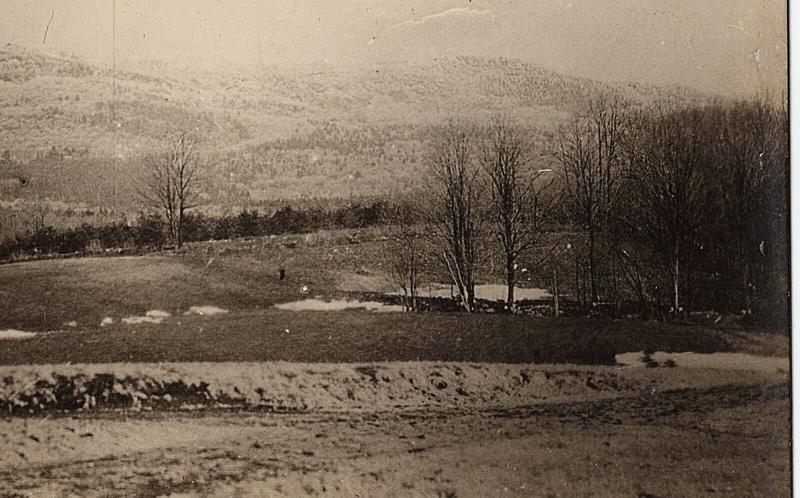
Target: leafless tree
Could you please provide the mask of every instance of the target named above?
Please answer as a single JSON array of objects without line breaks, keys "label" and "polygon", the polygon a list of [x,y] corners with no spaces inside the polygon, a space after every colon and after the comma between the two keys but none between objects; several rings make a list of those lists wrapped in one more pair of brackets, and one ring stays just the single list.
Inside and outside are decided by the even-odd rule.
[{"label": "leafless tree", "polygon": [[698,231],[702,224],[708,204],[708,190],[705,184],[705,163],[708,159],[708,152],[702,132],[701,114],[698,109],[665,111],[661,109],[638,113],[631,138],[626,142],[627,176],[630,182],[631,208],[628,214],[630,224],[636,228],[668,270],[672,286],[671,299],[673,309],[677,312],[681,310],[682,298],[680,287],[682,272],[688,272],[686,265],[697,245]]},{"label": "leafless tree", "polygon": [[783,181],[788,154],[788,141],[784,115],[766,101],[742,102],[719,108],[714,116],[718,133],[713,142],[716,170],[718,174],[723,217],[727,228],[730,248],[734,263],[738,270],[745,315],[752,315],[755,287],[755,271],[769,238],[770,228],[767,221],[772,205],[780,205],[780,198],[772,187],[771,180],[776,179]]},{"label": "leafless tree", "polygon": [[502,253],[507,290],[507,310],[512,311],[514,304],[514,293],[517,276],[517,262],[519,257],[534,247],[537,243],[551,205],[549,198],[545,198],[541,193],[553,182],[543,182],[541,178],[542,172],[532,168],[532,151],[530,143],[519,129],[510,124],[506,118],[499,118],[484,131],[480,151],[480,161],[488,179],[491,202],[491,215],[494,226],[494,234]]},{"label": "leafless tree", "polygon": [[[610,236],[615,251],[617,237],[612,222],[617,197],[619,173],[621,165],[621,141],[626,128],[627,112],[625,104],[619,97],[608,95],[596,98],[589,103],[586,115],[575,118],[569,125],[559,130],[555,157],[561,167],[566,198],[574,221],[583,227],[588,236],[588,266],[590,277],[591,302],[599,301],[599,288],[598,249],[599,239],[604,233]],[[613,286],[616,294],[616,272],[612,271]]]},{"label": "leafless tree", "polygon": [[435,140],[428,160],[431,174],[430,190],[431,196],[428,209],[428,223],[436,233],[438,241],[437,254],[446,267],[456,289],[462,305],[466,311],[470,312],[475,310],[475,274],[477,263],[480,228],[482,224],[482,218],[480,169],[472,162],[470,144],[471,133],[460,126],[451,122]]},{"label": "leafless tree", "polygon": [[408,199],[398,199],[387,208],[384,221],[390,225],[391,232],[389,249],[386,254],[387,258],[386,267],[388,276],[392,284],[398,286],[403,294],[403,304],[406,311],[419,312],[418,289],[427,258],[427,248],[424,231],[420,225],[421,218],[416,205]]},{"label": "leafless tree", "polygon": [[194,207],[198,196],[198,179],[199,168],[196,144],[185,132],[178,136],[170,150],[148,156],[145,161],[145,172],[138,189],[139,194],[143,201],[162,212],[167,220],[172,240],[177,250],[182,247],[185,212]]}]

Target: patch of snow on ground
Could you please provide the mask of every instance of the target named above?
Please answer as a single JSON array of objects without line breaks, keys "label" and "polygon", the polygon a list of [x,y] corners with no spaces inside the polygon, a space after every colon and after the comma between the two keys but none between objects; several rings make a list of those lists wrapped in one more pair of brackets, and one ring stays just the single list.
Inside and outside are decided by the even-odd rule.
[{"label": "patch of snow on ground", "polygon": [[[433,283],[429,285],[421,285],[418,289],[417,293],[419,297],[451,298],[455,294],[457,294],[457,290],[449,284]],[[507,296],[507,286],[499,284],[483,284],[475,286],[476,298],[495,301],[500,300],[505,300]],[[551,299],[553,295],[545,289],[533,288],[515,287],[515,301]],[[393,295],[399,295],[401,292],[392,292]]]},{"label": "patch of snow on ground", "polygon": [[336,300],[326,301],[319,299],[306,299],[298,301],[278,304],[274,307],[284,310],[299,311],[331,311],[354,310],[360,309],[377,312],[401,312],[405,310],[401,305],[388,305],[383,303],[371,301],[347,300]]},{"label": "patch of snow on ground", "polygon": [[149,323],[158,324],[162,322],[163,318],[158,317],[140,316],[129,316],[131,317],[122,318],[120,322],[127,324],[136,324]]},{"label": "patch of snow on ground", "polygon": [[[676,367],[693,368],[704,368],[726,370],[746,370],[776,372],[789,370],[789,358],[761,356],[742,353],[719,352],[707,354],[688,352],[676,353],[656,352],[648,356],[651,360],[657,362],[659,366],[664,366],[670,359]],[[616,355],[615,360],[618,364],[633,367],[647,365],[644,352],[630,352]]]},{"label": "patch of snow on ground", "polygon": [[104,317],[101,321],[100,326],[103,327],[114,324],[115,323],[114,318],[106,316],[108,317]]},{"label": "patch of snow on ground", "polygon": [[188,311],[183,314],[187,315],[194,314],[211,316],[212,315],[220,314],[229,312],[229,310],[221,308],[214,306],[207,305],[205,306],[191,306]]},{"label": "patch of snow on ground", "polygon": [[166,318],[172,316],[168,312],[160,310],[150,310],[146,312],[145,316],[149,317],[158,318]]},{"label": "patch of snow on ground", "polygon": [[131,316],[121,319],[121,322],[127,324],[137,324],[148,323],[159,324],[166,318],[170,316],[170,314],[164,311],[158,310],[151,310],[146,312],[145,316]]},{"label": "patch of snow on ground", "polygon": [[32,338],[36,336],[36,332],[30,332],[13,329],[8,329],[4,330],[0,330],[0,340],[6,340],[27,339]]}]

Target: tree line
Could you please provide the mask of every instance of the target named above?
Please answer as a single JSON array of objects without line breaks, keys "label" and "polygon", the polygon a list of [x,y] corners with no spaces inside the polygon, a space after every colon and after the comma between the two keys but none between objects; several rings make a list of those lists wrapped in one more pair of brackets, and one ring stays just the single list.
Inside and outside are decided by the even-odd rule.
[{"label": "tree line", "polygon": [[[256,210],[244,210],[237,214],[225,216],[207,216],[200,213],[184,212],[180,229],[180,243],[297,233],[305,233],[325,229],[359,229],[382,223],[385,218],[384,211],[388,209],[387,204],[381,201],[357,203],[330,209],[316,208],[298,209],[287,206],[268,213],[262,213]],[[74,228],[61,229],[47,225],[38,226],[32,230],[0,244],[0,262],[35,256],[62,254],[74,254],[113,251],[149,251],[177,247],[177,238],[160,212],[141,213],[133,222],[120,222],[97,226],[86,223]]]},{"label": "tree line", "polygon": [[602,307],[613,314],[634,301],[642,315],[667,314],[684,317],[691,309],[710,308],[775,321],[785,321],[788,313],[788,192],[789,162],[787,110],[765,101],[718,102],[701,106],[634,106],[613,95],[594,98],[579,115],[537,143],[523,124],[502,116],[485,125],[451,122],[433,139],[428,156],[428,171],[413,199],[398,202],[391,221],[400,227],[390,259],[390,274],[406,294],[409,309],[416,309],[417,286],[432,267],[445,271],[464,310],[475,311],[475,279],[487,257],[500,257],[507,290],[506,309],[512,310],[521,264],[530,269],[549,259],[575,260],[573,297],[586,309]]}]

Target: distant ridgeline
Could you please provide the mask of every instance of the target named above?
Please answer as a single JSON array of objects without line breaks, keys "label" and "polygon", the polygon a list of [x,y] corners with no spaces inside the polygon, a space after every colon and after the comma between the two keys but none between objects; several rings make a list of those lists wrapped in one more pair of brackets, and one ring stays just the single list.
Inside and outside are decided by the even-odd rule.
[{"label": "distant ridgeline", "polygon": [[[167,65],[133,64],[115,72],[115,98],[110,94],[112,71],[70,56],[53,56],[8,44],[0,49],[0,155],[0,200],[41,199],[110,207],[130,213],[138,209],[133,181],[139,173],[143,155],[165,147],[176,133],[190,131],[202,149],[204,202],[218,206],[241,206],[252,201],[330,197],[379,196],[405,189],[421,171],[432,131],[450,118],[484,122],[496,114],[509,113],[541,138],[575,113],[588,98],[613,92],[633,103],[700,102],[707,97],[688,89],[632,83],[612,84],[559,74],[518,60],[457,57],[420,64],[386,64],[310,71],[269,67],[246,74],[212,73]],[[11,177],[25,178],[25,186],[2,181]]]}]

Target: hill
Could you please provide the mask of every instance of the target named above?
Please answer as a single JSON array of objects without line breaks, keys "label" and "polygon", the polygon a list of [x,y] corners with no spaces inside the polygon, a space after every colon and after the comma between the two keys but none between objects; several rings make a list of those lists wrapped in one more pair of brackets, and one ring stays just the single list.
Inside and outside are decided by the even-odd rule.
[{"label": "hill", "polygon": [[204,148],[207,203],[219,206],[245,205],[264,200],[380,195],[403,187],[419,172],[430,130],[449,118],[481,121],[499,113],[510,113],[537,133],[547,133],[574,113],[586,99],[609,91],[640,103],[671,99],[688,101],[705,98],[691,90],[630,83],[612,84],[555,73],[517,60],[462,57],[409,65],[391,64],[343,68],[265,68],[245,74],[232,71],[213,73],[155,63],[134,63],[114,71],[66,56],[56,56],[8,45],[0,49],[0,200],[43,199],[129,210],[135,207],[135,195],[131,185],[144,153],[161,148],[173,134],[190,129]]}]

